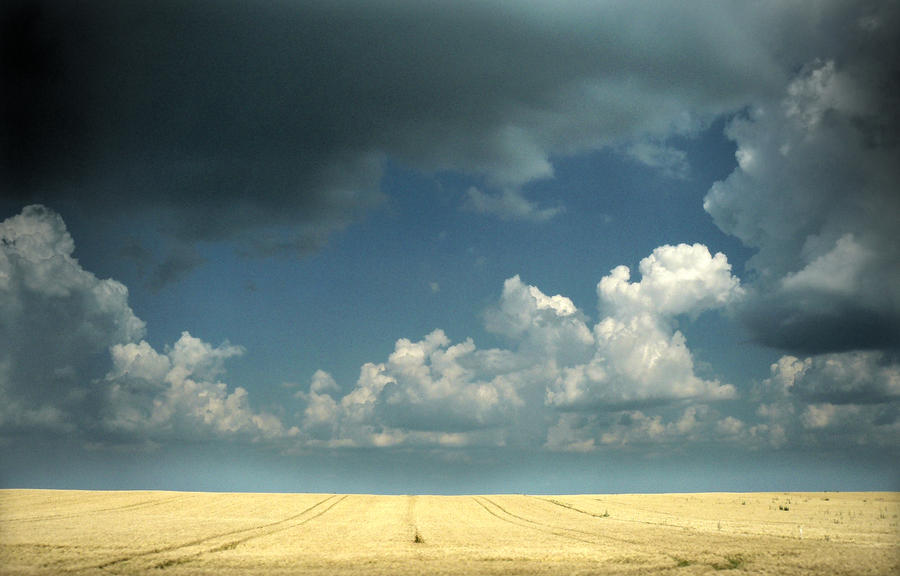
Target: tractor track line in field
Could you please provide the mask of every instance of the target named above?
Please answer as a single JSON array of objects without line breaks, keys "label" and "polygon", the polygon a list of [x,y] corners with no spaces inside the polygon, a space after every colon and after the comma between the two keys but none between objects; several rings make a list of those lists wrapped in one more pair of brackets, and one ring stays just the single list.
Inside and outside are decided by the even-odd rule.
[{"label": "tractor track line in field", "polygon": [[[259,530],[286,523],[299,518],[328,501],[334,499],[338,495],[330,495],[296,514],[280,520],[268,523],[221,533],[183,543],[141,552],[107,561],[97,565],[75,568],[68,570],[74,572],[89,569],[105,569],[135,559],[179,550],[228,536]],[[335,503],[305,521],[310,520],[319,516],[332,507]],[[337,501],[343,500],[346,496]]]},{"label": "tractor track line in field", "polygon": [[[591,537],[616,541],[633,545],[638,545],[636,541],[629,539],[611,535],[604,532],[587,531],[563,526],[555,526],[551,524],[544,523],[520,516],[508,511],[500,505],[488,499],[493,504],[499,508],[505,513],[509,515],[531,523],[541,525],[556,530],[562,530],[568,532],[572,532]],[[544,499],[531,496],[530,498],[540,500]],[[579,513],[580,511],[572,509]],[[548,502],[555,504],[555,502]]]},{"label": "tractor track line in field", "polygon": [[[567,503],[552,499],[533,496],[528,497],[549,503],[577,513],[582,514],[596,518],[606,519],[610,522],[622,522],[635,523],[656,526],[662,528],[677,528],[687,532],[693,531],[690,527],[677,524],[669,524],[631,519],[617,518],[619,517],[612,518],[605,514],[599,514],[578,508]],[[631,544],[636,544],[636,542],[631,540],[609,536],[607,537],[623,542]]]},{"label": "tractor track line in field", "polygon": [[0,522],[8,522],[21,523],[62,519],[70,519],[92,514],[107,512],[114,512],[128,510],[132,510],[160,505],[187,497],[187,495],[180,495],[169,498],[148,500],[121,506],[80,511],[63,514],[56,514],[19,518],[8,518],[0,517]]},{"label": "tractor track line in field", "polygon": [[252,534],[248,536],[219,545],[212,548],[188,554],[174,558],[170,558],[158,563],[153,566],[154,569],[164,569],[170,566],[175,565],[188,563],[201,556],[214,553],[233,549],[241,544],[251,540],[268,536],[303,525],[323,515],[345,499],[348,495],[344,495],[314,515],[294,524],[277,528],[257,534]]},{"label": "tractor track line in field", "polygon": [[417,496],[413,495],[408,496],[408,503],[406,517],[406,521],[409,527],[412,541],[417,544],[425,542],[419,532],[417,523],[416,508]]},{"label": "tractor track line in field", "polygon": [[607,514],[599,514],[578,508],[567,503],[557,500],[548,498],[544,498],[535,496],[531,496],[531,498],[544,501],[576,512],[598,518],[607,518],[610,516]]},{"label": "tractor track line in field", "polygon": [[209,549],[199,551],[174,558],[169,558],[158,563],[153,566],[154,569],[164,569],[170,566],[175,565],[188,563],[201,556],[227,550],[232,550],[241,544],[251,540],[268,536],[294,528],[301,526],[323,515],[347,498],[347,494],[342,496],[312,516],[305,518],[299,522],[286,526],[282,526],[257,534],[253,534],[214,547]]},{"label": "tractor track line in field", "polygon": [[263,537],[293,528],[301,526],[325,514],[348,497],[348,495],[344,495],[339,498],[315,514],[304,519],[297,523],[275,529],[258,534],[253,534],[215,547],[208,550],[197,553],[198,556],[205,553],[209,553],[232,549],[247,541]]},{"label": "tractor track line in field", "polygon": [[597,544],[596,540],[590,540],[566,533],[570,530],[554,527],[518,516],[507,511],[501,506],[489,499],[481,497],[509,517],[504,517],[490,508],[477,498],[473,496],[473,500],[481,506],[486,511],[493,516],[505,522],[522,527],[532,529],[547,534],[591,544]]}]

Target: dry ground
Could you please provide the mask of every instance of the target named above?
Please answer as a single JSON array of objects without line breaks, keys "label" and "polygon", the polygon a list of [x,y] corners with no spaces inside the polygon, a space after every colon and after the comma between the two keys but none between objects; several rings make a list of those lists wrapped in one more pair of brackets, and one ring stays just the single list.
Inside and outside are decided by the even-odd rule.
[{"label": "dry ground", "polygon": [[0,490],[0,574],[242,574],[647,574],[900,574],[900,493],[791,493],[537,496],[517,495],[455,496],[405,496]]}]

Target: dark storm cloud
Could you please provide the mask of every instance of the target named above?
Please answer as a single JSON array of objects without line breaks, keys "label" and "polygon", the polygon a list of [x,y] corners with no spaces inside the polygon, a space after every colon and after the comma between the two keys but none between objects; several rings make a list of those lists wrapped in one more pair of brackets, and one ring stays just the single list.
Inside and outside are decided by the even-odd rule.
[{"label": "dark storm cloud", "polygon": [[768,346],[798,354],[816,354],[825,352],[872,349],[900,350],[900,315],[889,310],[868,309],[857,302],[833,299],[826,302],[819,302],[817,307],[812,308],[797,301],[776,302],[772,297],[762,296],[742,311],[741,318],[759,342]]},{"label": "dark storm cloud", "polygon": [[482,176],[483,183],[469,191],[466,207],[505,218],[549,220],[565,209],[565,198],[538,208],[522,191],[522,184],[553,175],[553,158],[612,144],[639,162],[676,176],[690,170],[668,138],[695,132],[713,118],[743,110],[728,131],[740,150],[741,167],[711,190],[705,206],[719,227],[759,251],[751,262],[749,326],[759,341],[785,349],[810,352],[895,346],[900,304],[900,253],[895,237],[900,81],[896,2],[738,3],[674,3],[603,5],[579,2],[387,2],[86,1],[16,0],[0,8],[2,96],[1,192],[16,211],[29,202],[123,217],[148,216],[181,246],[152,273],[151,284],[165,285],[198,263],[185,256],[198,241],[235,240],[238,251],[253,255],[318,251],[332,235],[382,199],[378,184],[386,158],[423,171],[451,170]]},{"label": "dark storm cloud", "polygon": [[797,44],[785,44],[808,59],[797,64],[794,74],[779,97],[760,100],[730,123],[725,133],[737,144],[738,167],[728,178],[713,185],[703,205],[720,228],[758,250],[749,263],[751,296],[743,315],[755,339],[765,344],[790,351],[815,354],[860,349],[897,350],[900,340],[900,245],[897,241],[897,216],[900,212],[900,172],[896,169],[900,151],[900,65],[900,8],[896,2],[851,3],[823,2],[805,24],[799,25]]},{"label": "dark storm cloud", "polygon": [[457,170],[485,176],[487,184],[510,195],[521,183],[553,174],[549,157],[643,136],[661,137],[695,130],[702,121],[744,104],[747,93],[767,89],[779,75],[746,27],[746,20],[714,5],[627,9],[570,3],[410,2],[117,2],[97,0],[88,2],[18,1],[3,8],[3,192],[23,203],[71,204],[124,213],[151,208],[174,236],[188,242],[252,237],[248,252],[316,251],[333,232],[379,201],[378,184],[383,160],[389,156],[422,170]]}]

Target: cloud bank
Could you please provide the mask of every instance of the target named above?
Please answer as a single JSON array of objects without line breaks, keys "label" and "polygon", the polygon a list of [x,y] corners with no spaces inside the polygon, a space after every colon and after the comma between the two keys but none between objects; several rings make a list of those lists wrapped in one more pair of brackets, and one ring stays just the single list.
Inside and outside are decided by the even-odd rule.
[{"label": "cloud bank", "polygon": [[[160,352],[144,340],[145,326],[128,305],[126,287],[114,280],[99,280],[73,257],[75,245],[59,215],[41,206],[31,206],[0,224],[0,327],[5,344],[0,350],[0,433],[6,440],[25,434],[74,437],[95,447],[205,441],[254,442],[282,449],[325,447],[427,447],[445,449],[508,446],[583,451],[666,444],[731,444],[748,446],[891,445],[900,431],[900,372],[896,356],[882,351],[840,352],[804,358],[786,355],[771,367],[771,376],[743,394],[735,385],[697,376],[690,348],[677,323],[705,312],[742,307],[746,293],[723,253],[713,254],[702,244],[661,245],[639,263],[640,280],[633,281],[628,267],[618,266],[597,283],[599,320],[593,323],[567,296],[546,294],[515,276],[505,280],[498,302],[484,313],[485,327],[507,341],[507,347],[478,348],[471,338],[455,343],[439,328],[417,340],[399,338],[387,360],[363,364],[355,383],[339,383],[326,371],[318,370],[305,389],[294,391],[294,410],[259,408],[245,389],[224,382],[226,362],[245,353],[242,347],[225,342],[216,347],[186,332]],[[751,415],[741,406],[749,401],[755,408]]]},{"label": "cloud bank", "polygon": [[[304,427],[320,442],[333,445],[374,445],[402,443],[451,445],[488,443],[498,445],[533,440],[534,433],[546,436],[540,440],[551,448],[592,447],[593,443],[562,436],[561,427],[576,428],[580,436],[608,434],[598,422],[582,416],[587,413],[626,414],[636,422],[645,416],[635,408],[652,409],[693,402],[715,402],[736,396],[734,386],[697,378],[684,336],[674,326],[674,317],[727,306],[743,294],[723,254],[712,256],[704,245],[661,246],[641,262],[642,281],[631,283],[627,267],[617,267],[597,285],[601,311],[608,315],[590,329],[586,316],[564,295],[549,296],[515,276],[505,281],[499,302],[486,313],[486,328],[509,339],[513,348],[479,350],[471,339],[453,345],[441,329],[416,342],[400,338],[387,362],[364,364],[355,387],[341,398],[340,388],[326,372],[316,372],[308,391],[297,394],[308,402]],[[692,408],[670,427],[688,430],[698,408]],[[532,432],[518,437],[513,423],[523,418],[531,420]],[[659,415],[648,419],[647,425],[665,430]],[[646,438],[663,435],[659,430]]]}]

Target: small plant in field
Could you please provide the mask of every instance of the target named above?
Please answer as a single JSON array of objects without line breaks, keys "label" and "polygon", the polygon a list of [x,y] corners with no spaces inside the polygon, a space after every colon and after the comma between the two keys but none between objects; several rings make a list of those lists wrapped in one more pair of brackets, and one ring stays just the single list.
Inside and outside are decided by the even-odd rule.
[{"label": "small plant in field", "polygon": [[675,557],[673,557],[673,559],[676,563],[676,567],[685,567],[690,565],[692,563],[688,560],[683,558]]},{"label": "small plant in field", "polygon": [[419,534],[418,530],[416,530],[413,542],[419,544],[420,544],[425,542],[421,535]]},{"label": "small plant in field", "polygon": [[711,566],[716,570],[729,570],[743,567],[746,562],[746,558],[741,554],[733,554],[724,556],[725,563],[716,563]]},{"label": "small plant in field", "polygon": [[610,516],[608,510],[605,509],[604,512],[600,517],[604,517],[605,518]]}]

